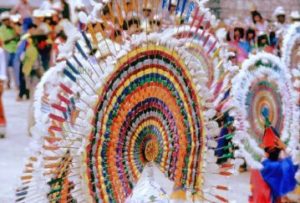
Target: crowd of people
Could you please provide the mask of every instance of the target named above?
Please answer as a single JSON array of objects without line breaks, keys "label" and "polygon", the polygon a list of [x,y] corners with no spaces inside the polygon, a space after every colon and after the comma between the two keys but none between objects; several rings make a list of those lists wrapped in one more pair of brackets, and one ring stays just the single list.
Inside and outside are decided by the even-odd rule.
[{"label": "crowd of people", "polygon": [[[281,57],[281,52],[284,38],[290,25],[300,22],[300,15],[299,11],[293,11],[288,14],[282,6],[275,8],[272,20],[268,20],[264,19],[262,14],[254,7],[249,13],[250,15],[243,20],[234,18],[224,20],[219,26],[226,29],[226,39],[228,48],[235,54],[230,57],[231,62],[240,67],[245,59],[246,60],[251,54],[255,54],[263,51]],[[264,134],[262,136],[263,140],[261,146],[265,152],[265,159],[262,160],[263,170],[251,170],[251,190],[252,194],[249,198],[249,202],[294,202],[287,197],[297,186],[297,182],[294,177],[299,166],[294,165],[289,154],[287,153],[286,146],[280,139],[280,135],[275,128],[271,126],[268,113],[262,112],[266,121]],[[231,159],[234,159],[233,153],[238,147],[233,144],[231,134],[236,130],[232,124],[234,118],[226,114],[219,120],[219,124],[222,128],[219,135],[218,144],[215,153],[218,158],[216,163],[221,165]],[[243,164],[240,168],[240,172],[248,170],[245,159]]]},{"label": "crowd of people", "polygon": [[[12,79],[19,89],[18,100],[30,98],[30,90],[31,79],[41,77],[42,73],[55,64],[58,51],[58,44],[65,42],[67,38],[63,28],[64,22],[70,20],[70,6],[66,0],[55,1],[51,0],[44,1],[39,8],[33,9],[27,0],[20,0],[18,4],[9,12],[3,12],[1,15],[0,40],[0,47],[5,50],[6,64],[6,70],[8,78],[6,84],[9,89]],[[229,49],[236,54],[230,58],[232,62],[239,65],[247,58],[249,54],[263,50],[280,56],[280,49],[282,41],[282,36],[287,30],[289,24],[300,20],[300,14],[298,10],[288,14],[283,7],[278,7],[274,12],[273,21],[264,19],[258,10],[254,8],[249,12],[250,16],[243,20],[234,18],[229,18],[219,22],[218,28],[222,27],[226,29],[227,33],[226,39],[228,43]],[[158,31],[165,25],[167,21],[173,22],[176,17],[176,1],[171,1],[169,10],[172,15],[161,16],[155,15],[155,7],[149,3],[144,5],[140,14],[136,13],[134,10],[133,2],[126,0],[125,19],[112,19],[111,14],[115,8],[111,8],[108,4],[102,11],[100,20],[91,21],[94,32],[103,34],[110,37],[114,43],[121,43],[131,35],[140,32],[141,30],[154,31]],[[77,14],[81,11],[88,12],[84,5],[76,7]],[[187,23],[182,19],[178,18],[178,23]],[[164,24],[160,21],[163,17]],[[78,21],[78,27],[82,26]],[[126,32],[121,32],[121,30],[126,30]]]},{"label": "crowd of people", "polygon": [[[2,12],[0,16],[0,73],[0,95],[2,95],[4,89],[12,87],[13,84],[18,90],[17,101],[25,100],[29,100],[33,93],[34,86],[37,84],[43,73],[55,64],[56,56],[58,52],[58,44],[63,43],[66,39],[63,29],[63,23],[70,20],[70,10],[69,5],[65,0],[57,1],[50,0],[48,1],[44,1],[39,8],[33,8],[30,4],[28,0],[21,0],[9,11]],[[2,104],[0,104],[0,127],[5,127],[6,123]]]},{"label": "crowd of people", "polygon": [[281,57],[281,49],[283,37],[286,33],[290,25],[300,21],[300,15],[299,11],[292,11],[289,15],[281,6],[276,8],[273,14],[273,18],[269,20],[264,19],[261,13],[254,8],[250,11],[250,15],[243,20],[238,20],[234,18],[224,20],[223,26],[226,28],[227,32],[226,39],[228,43],[229,49],[236,54],[232,57],[232,63],[239,65],[247,58],[248,58],[249,54],[254,54],[260,51],[264,51]]},{"label": "crowd of people", "polygon": [[[1,63],[0,76],[0,96],[3,91],[4,87],[10,88],[13,83],[18,90],[17,100],[30,99],[33,91],[31,91],[41,77],[43,73],[56,63],[59,45],[67,41],[67,37],[64,31],[64,26],[66,22],[70,21],[70,6],[67,0],[46,0],[42,2],[39,8],[33,8],[30,4],[28,0],[19,0],[19,3],[9,11],[1,13],[0,18],[0,59]],[[300,15],[299,11],[286,12],[283,7],[277,7],[274,12],[272,20],[265,20],[263,16],[254,6],[249,12],[245,19],[238,19],[234,17],[226,19],[220,20],[216,29],[224,28],[227,31],[226,38],[228,49],[234,53],[230,58],[233,64],[240,65],[249,55],[263,50],[264,51],[280,56],[283,36],[288,29],[289,25],[300,21]],[[102,18],[89,19],[90,26],[84,25],[84,19],[80,21],[82,17],[82,13],[89,13],[88,9],[82,4],[75,5],[77,20],[75,23],[78,29],[85,29],[89,30],[91,26],[95,36],[103,35],[111,39],[113,44],[121,44],[132,35],[140,32],[143,30],[148,32],[161,30],[170,23],[175,22],[179,24],[190,23],[183,17],[178,17],[177,5],[177,1],[170,1],[169,12],[164,16],[157,15],[157,4],[149,2],[141,7],[137,13],[134,4],[135,0],[126,0],[126,4],[122,11],[109,3],[102,9],[101,13],[97,14]],[[5,121],[4,114],[0,114],[0,124],[5,125]],[[121,15],[113,15],[115,9]],[[105,51],[101,49],[102,55],[105,55]]]},{"label": "crowd of people", "polygon": [[6,84],[9,89],[13,80],[19,91],[17,100],[22,100],[25,96],[26,100],[30,98],[30,85],[35,77],[40,78],[43,72],[49,69],[55,62],[55,55],[57,52],[57,44],[63,42],[66,38],[63,32],[62,23],[64,19],[69,19],[70,17],[68,4],[63,0],[59,2],[50,1],[46,1],[37,9],[33,9],[28,2],[28,0],[22,0],[9,12],[2,12],[1,17],[0,38],[1,48],[4,49],[6,58],[6,70],[8,79]]}]

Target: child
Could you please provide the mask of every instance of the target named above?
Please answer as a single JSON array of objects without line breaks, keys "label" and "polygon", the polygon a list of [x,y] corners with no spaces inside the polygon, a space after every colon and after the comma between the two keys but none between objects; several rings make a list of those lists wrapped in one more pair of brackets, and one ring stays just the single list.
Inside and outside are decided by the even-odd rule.
[{"label": "child", "polygon": [[4,111],[2,100],[2,97],[4,89],[4,85],[6,78],[6,59],[5,52],[2,45],[2,43],[0,40],[0,138],[4,138],[5,136],[6,121]]}]

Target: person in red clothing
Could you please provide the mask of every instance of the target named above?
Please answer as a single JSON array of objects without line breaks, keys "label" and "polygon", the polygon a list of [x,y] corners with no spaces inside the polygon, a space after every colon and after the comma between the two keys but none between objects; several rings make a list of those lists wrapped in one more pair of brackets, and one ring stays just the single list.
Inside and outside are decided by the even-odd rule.
[{"label": "person in red clothing", "polygon": [[251,191],[252,193],[249,199],[249,203],[270,203],[271,201],[271,190],[267,183],[264,180],[259,170],[255,169],[252,169],[251,172],[250,182],[251,186]]},{"label": "person in red clothing", "polygon": [[[263,168],[260,170],[251,170],[251,187],[252,194],[248,201],[251,203],[280,203],[288,201],[289,202],[286,196],[289,192],[291,192],[296,188],[297,182],[295,176],[299,166],[294,164],[291,157],[286,153],[286,148],[285,144],[281,141],[279,135],[276,131],[271,125],[271,123],[269,120],[269,114],[267,109],[262,110],[262,114],[265,118],[266,128],[263,137],[262,145],[265,151],[266,158],[262,161]],[[279,156],[283,151],[283,156]]]}]

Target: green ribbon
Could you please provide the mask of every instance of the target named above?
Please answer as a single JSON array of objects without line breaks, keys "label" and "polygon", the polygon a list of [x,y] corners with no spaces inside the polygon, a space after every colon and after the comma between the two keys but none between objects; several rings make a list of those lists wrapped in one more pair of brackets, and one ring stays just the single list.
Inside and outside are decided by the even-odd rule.
[{"label": "green ribbon", "polygon": [[225,139],[229,140],[229,139],[233,138],[234,135],[231,133],[229,135],[228,133],[225,137]]},{"label": "green ribbon", "polygon": [[233,153],[227,153],[229,154],[224,154],[221,158],[220,156],[221,159],[228,158],[233,158]]},{"label": "green ribbon", "polygon": [[53,179],[47,183],[50,185],[52,185],[58,183],[60,183],[64,180],[61,178],[56,178],[58,179]]},{"label": "green ribbon", "polygon": [[61,186],[55,189],[51,189],[51,190],[48,194],[48,196],[55,193],[60,192],[61,192],[62,188]]},{"label": "green ribbon", "polygon": [[269,118],[265,118],[265,125],[266,127],[270,127],[271,126],[271,122],[270,122]]}]

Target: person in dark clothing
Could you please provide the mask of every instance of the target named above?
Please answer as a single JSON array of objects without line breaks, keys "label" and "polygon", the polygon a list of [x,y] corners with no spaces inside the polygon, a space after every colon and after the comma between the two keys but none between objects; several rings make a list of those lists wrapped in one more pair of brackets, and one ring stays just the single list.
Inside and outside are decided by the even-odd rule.
[{"label": "person in dark clothing", "polygon": [[29,90],[26,85],[26,82],[25,77],[23,71],[23,64],[21,64],[20,69],[19,75],[20,85],[18,99],[21,100],[24,96],[25,95],[27,100],[30,99],[30,94]]},{"label": "person in dark clothing", "polygon": [[228,159],[233,158],[233,149],[232,138],[232,134],[235,130],[234,125],[233,127],[234,118],[228,115],[227,114],[224,118],[224,125],[222,129],[218,138],[217,150],[216,148],[215,153],[218,158],[217,160],[217,164],[221,164],[225,163]]},{"label": "person in dark clothing", "polygon": [[65,1],[67,0],[61,0],[61,5],[63,6],[62,15],[63,18],[66,19],[70,20],[70,9],[69,4]]}]

